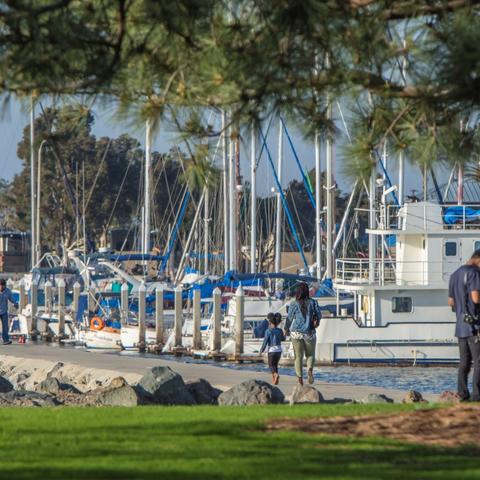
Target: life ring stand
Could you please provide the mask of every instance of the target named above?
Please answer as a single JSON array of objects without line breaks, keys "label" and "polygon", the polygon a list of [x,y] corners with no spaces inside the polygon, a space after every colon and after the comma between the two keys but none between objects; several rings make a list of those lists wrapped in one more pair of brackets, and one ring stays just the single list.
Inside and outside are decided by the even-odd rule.
[{"label": "life ring stand", "polygon": [[92,318],[90,322],[90,328],[93,330],[98,330],[96,331],[102,330],[105,326],[103,319],[97,316],[96,316]]}]

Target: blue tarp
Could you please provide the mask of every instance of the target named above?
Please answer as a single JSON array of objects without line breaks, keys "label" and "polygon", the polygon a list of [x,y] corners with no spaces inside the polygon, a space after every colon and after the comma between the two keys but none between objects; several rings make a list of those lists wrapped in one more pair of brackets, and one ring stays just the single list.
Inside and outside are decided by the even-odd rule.
[{"label": "blue tarp", "polygon": [[444,222],[449,225],[452,225],[456,223],[465,221],[466,222],[471,222],[480,220],[480,210],[476,210],[470,207],[460,206],[453,206],[447,208],[444,213]]}]

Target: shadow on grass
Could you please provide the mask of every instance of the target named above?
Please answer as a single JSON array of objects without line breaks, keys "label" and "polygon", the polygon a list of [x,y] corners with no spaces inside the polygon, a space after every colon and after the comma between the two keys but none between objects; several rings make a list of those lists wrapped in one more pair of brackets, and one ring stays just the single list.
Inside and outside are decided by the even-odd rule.
[{"label": "shadow on grass", "polygon": [[386,479],[390,480],[480,478],[479,451],[470,449],[451,449],[409,444],[378,438],[354,438],[305,434],[300,432],[284,431],[267,432],[260,428],[260,416],[269,417],[268,410],[178,409],[165,408],[146,410],[73,410],[33,412],[7,413],[0,415],[0,449],[0,479],[17,480],[50,479],[73,480],[148,479],[161,478],[167,480],[271,479],[276,480],[332,478],[357,480]]}]

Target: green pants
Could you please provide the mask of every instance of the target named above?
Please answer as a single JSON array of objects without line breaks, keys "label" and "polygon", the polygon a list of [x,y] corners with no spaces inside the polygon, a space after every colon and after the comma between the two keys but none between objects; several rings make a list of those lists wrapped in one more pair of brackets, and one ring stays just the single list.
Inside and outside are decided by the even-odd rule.
[{"label": "green pants", "polygon": [[307,369],[313,369],[315,358],[315,354],[316,338],[314,337],[311,339],[291,339],[294,351],[295,359],[295,372],[298,377],[303,378],[303,357],[306,356]]}]

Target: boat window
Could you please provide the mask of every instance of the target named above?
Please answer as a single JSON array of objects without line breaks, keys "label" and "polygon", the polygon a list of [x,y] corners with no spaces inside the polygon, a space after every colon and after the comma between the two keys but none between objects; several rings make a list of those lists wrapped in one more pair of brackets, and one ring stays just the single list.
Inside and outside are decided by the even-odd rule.
[{"label": "boat window", "polygon": [[474,244],[474,251],[479,250],[480,248],[480,241],[475,241]]},{"label": "boat window", "polygon": [[447,241],[449,242],[445,242],[445,256],[456,256],[457,254],[457,242],[451,241]]},{"label": "boat window", "polygon": [[395,313],[409,313],[413,311],[413,307],[412,298],[410,297],[392,297],[392,312]]}]

